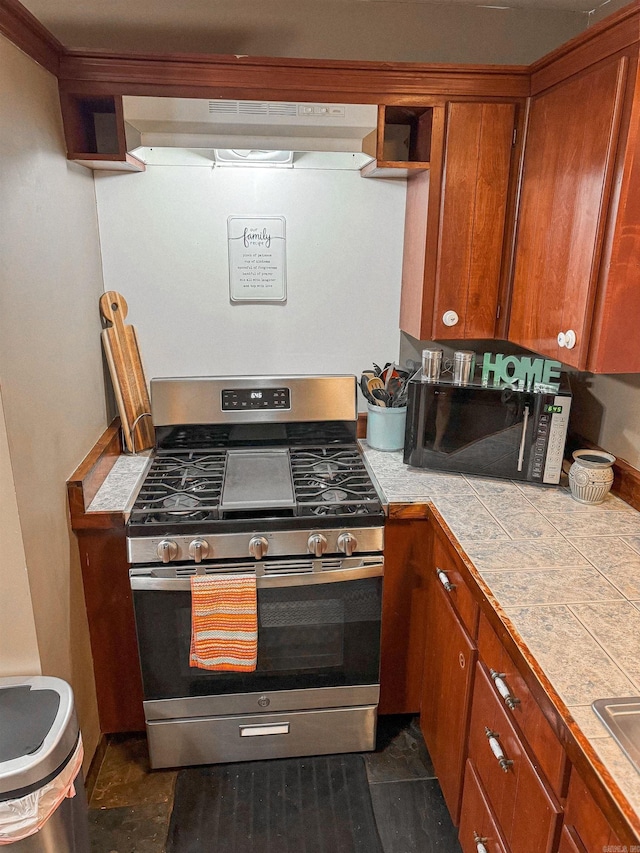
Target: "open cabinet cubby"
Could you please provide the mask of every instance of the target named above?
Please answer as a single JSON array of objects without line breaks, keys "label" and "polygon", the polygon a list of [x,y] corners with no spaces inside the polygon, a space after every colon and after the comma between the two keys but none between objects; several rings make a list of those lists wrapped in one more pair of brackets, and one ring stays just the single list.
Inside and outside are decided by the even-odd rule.
[{"label": "open cabinet cubby", "polygon": [[90,168],[118,171],[144,171],[144,163],[126,152],[126,144],[122,100],[120,96],[98,96],[61,92],[61,107],[64,120],[65,135],[68,153],[67,158]]},{"label": "open cabinet cubby", "polygon": [[430,165],[433,107],[382,105],[378,108],[378,128],[363,140],[363,151],[376,159],[361,169],[362,177],[404,177],[410,172],[428,170]]}]

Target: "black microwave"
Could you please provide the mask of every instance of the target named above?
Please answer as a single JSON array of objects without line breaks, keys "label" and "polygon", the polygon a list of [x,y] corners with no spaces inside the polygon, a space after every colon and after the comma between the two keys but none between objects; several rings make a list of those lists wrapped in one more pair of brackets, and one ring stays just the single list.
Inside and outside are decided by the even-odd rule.
[{"label": "black microwave", "polygon": [[560,480],[571,404],[571,391],[567,375],[562,373],[559,390],[526,390],[513,387],[494,387],[482,385],[478,379],[462,386],[445,381],[427,382],[417,378],[408,382],[408,403],[404,450],[404,463],[416,467],[557,485]]}]

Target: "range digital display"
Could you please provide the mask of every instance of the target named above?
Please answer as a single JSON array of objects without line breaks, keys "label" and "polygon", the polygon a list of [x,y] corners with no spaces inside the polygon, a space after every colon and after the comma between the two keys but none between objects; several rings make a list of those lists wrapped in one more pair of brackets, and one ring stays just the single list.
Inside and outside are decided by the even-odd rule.
[{"label": "range digital display", "polygon": [[222,391],[222,411],[251,410],[277,410],[290,409],[290,388],[254,388],[252,389],[227,389]]}]

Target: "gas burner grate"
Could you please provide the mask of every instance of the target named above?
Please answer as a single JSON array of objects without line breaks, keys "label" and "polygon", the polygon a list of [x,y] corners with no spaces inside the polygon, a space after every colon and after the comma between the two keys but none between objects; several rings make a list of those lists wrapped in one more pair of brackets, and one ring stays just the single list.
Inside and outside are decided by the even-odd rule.
[{"label": "gas burner grate", "polygon": [[381,511],[380,501],[367,472],[359,450],[352,446],[293,449],[290,452],[292,474],[296,500],[296,514],[320,516],[352,516],[376,514]]},{"label": "gas burner grate", "polygon": [[131,512],[131,519],[142,524],[165,523],[178,520],[203,521],[219,518],[219,506],[226,461],[226,450],[213,450],[209,452],[191,451],[159,454],[154,460],[137,497]]}]

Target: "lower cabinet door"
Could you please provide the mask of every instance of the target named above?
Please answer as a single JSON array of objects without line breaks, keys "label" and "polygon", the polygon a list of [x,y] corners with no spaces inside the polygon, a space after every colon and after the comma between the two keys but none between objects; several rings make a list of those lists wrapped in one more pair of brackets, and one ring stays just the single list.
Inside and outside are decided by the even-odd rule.
[{"label": "lower cabinet door", "polygon": [[464,853],[509,853],[508,849],[495,820],[484,791],[471,762],[467,759],[460,817],[459,838],[460,844]]},{"label": "lower cabinet door", "polygon": [[517,734],[490,682],[490,678],[482,664],[478,663],[476,669],[473,701],[470,725],[468,755],[473,764],[499,826],[512,853],[550,853],[557,840],[561,810],[557,800],[537,772],[525,746]]},{"label": "lower cabinet door", "polygon": [[466,750],[466,734],[477,650],[449,600],[445,589],[434,572],[430,577],[428,588],[427,623],[425,643],[425,666],[423,674],[420,725],[437,776],[454,825],[458,824]]},{"label": "lower cabinet door", "polygon": [[572,768],[565,808],[565,818],[560,849],[561,853],[581,853],[594,851],[625,850],[627,845],[623,845],[609,824],[607,819],[599,807],[583,781],[574,768]]},{"label": "lower cabinet door", "polygon": [[[558,853],[588,853],[587,849],[582,843],[574,827],[565,825],[563,828]],[[602,849],[606,849],[604,846]]]}]

